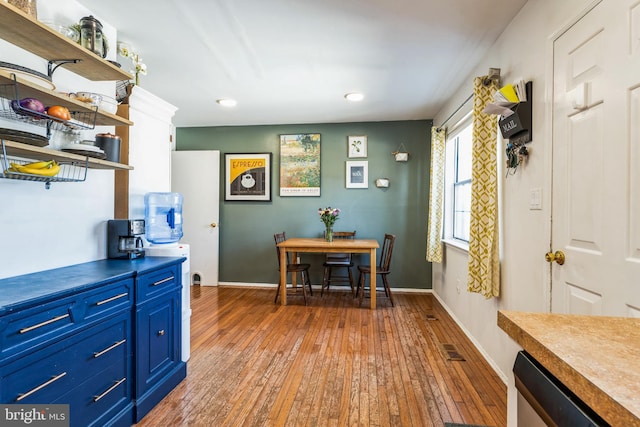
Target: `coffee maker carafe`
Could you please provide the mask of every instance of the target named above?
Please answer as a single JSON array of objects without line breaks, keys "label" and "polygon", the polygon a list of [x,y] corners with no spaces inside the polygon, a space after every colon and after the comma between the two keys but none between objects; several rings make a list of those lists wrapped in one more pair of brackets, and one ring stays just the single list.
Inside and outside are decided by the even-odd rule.
[{"label": "coffee maker carafe", "polygon": [[115,220],[109,220],[107,226],[107,234],[108,258],[125,259],[135,259],[145,256],[142,237],[145,231],[145,222],[141,219],[131,220],[117,219]]}]

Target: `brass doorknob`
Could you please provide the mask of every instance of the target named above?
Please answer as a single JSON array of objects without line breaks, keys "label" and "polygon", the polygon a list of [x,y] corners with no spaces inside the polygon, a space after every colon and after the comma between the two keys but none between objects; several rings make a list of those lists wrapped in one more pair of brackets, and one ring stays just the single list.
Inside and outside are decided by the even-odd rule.
[{"label": "brass doorknob", "polygon": [[210,224],[211,229],[212,228],[216,228],[217,226],[218,225],[214,222]]},{"label": "brass doorknob", "polygon": [[565,261],[565,254],[561,251],[559,250],[554,253],[552,252],[548,252],[545,256],[546,261],[550,263],[555,262],[560,265],[563,265]]}]

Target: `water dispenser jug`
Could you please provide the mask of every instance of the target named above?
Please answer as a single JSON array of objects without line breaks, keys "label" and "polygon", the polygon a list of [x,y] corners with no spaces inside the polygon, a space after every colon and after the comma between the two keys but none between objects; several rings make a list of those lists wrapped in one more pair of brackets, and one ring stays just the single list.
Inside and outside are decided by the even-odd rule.
[{"label": "water dispenser jug", "polygon": [[182,210],[183,198],[180,193],[161,192],[154,192],[145,194],[145,225],[146,239],[153,244],[163,244],[176,242],[183,236],[182,225]]}]

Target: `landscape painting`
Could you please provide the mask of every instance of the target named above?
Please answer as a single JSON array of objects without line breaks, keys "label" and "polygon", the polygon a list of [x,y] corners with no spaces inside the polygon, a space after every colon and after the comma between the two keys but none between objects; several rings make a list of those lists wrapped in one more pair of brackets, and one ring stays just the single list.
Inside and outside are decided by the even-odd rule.
[{"label": "landscape painting", "polygon": [[320,157],[321,137],[319,133],[306,133],[302,134],[280,135],[280,196],[320,196]]}]

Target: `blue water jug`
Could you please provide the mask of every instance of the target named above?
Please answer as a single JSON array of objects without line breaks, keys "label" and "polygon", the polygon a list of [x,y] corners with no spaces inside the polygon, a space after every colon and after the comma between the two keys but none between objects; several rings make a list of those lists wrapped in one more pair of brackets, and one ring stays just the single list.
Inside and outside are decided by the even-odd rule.
[{"label": "blue water jug", "polygon": [[145,194],[145,227],[146,239],[153,244],[163,244],[176,242],[183,236],[182,225],[182,211],[183,197],[180,193],[164,192],[153,192]]}]

